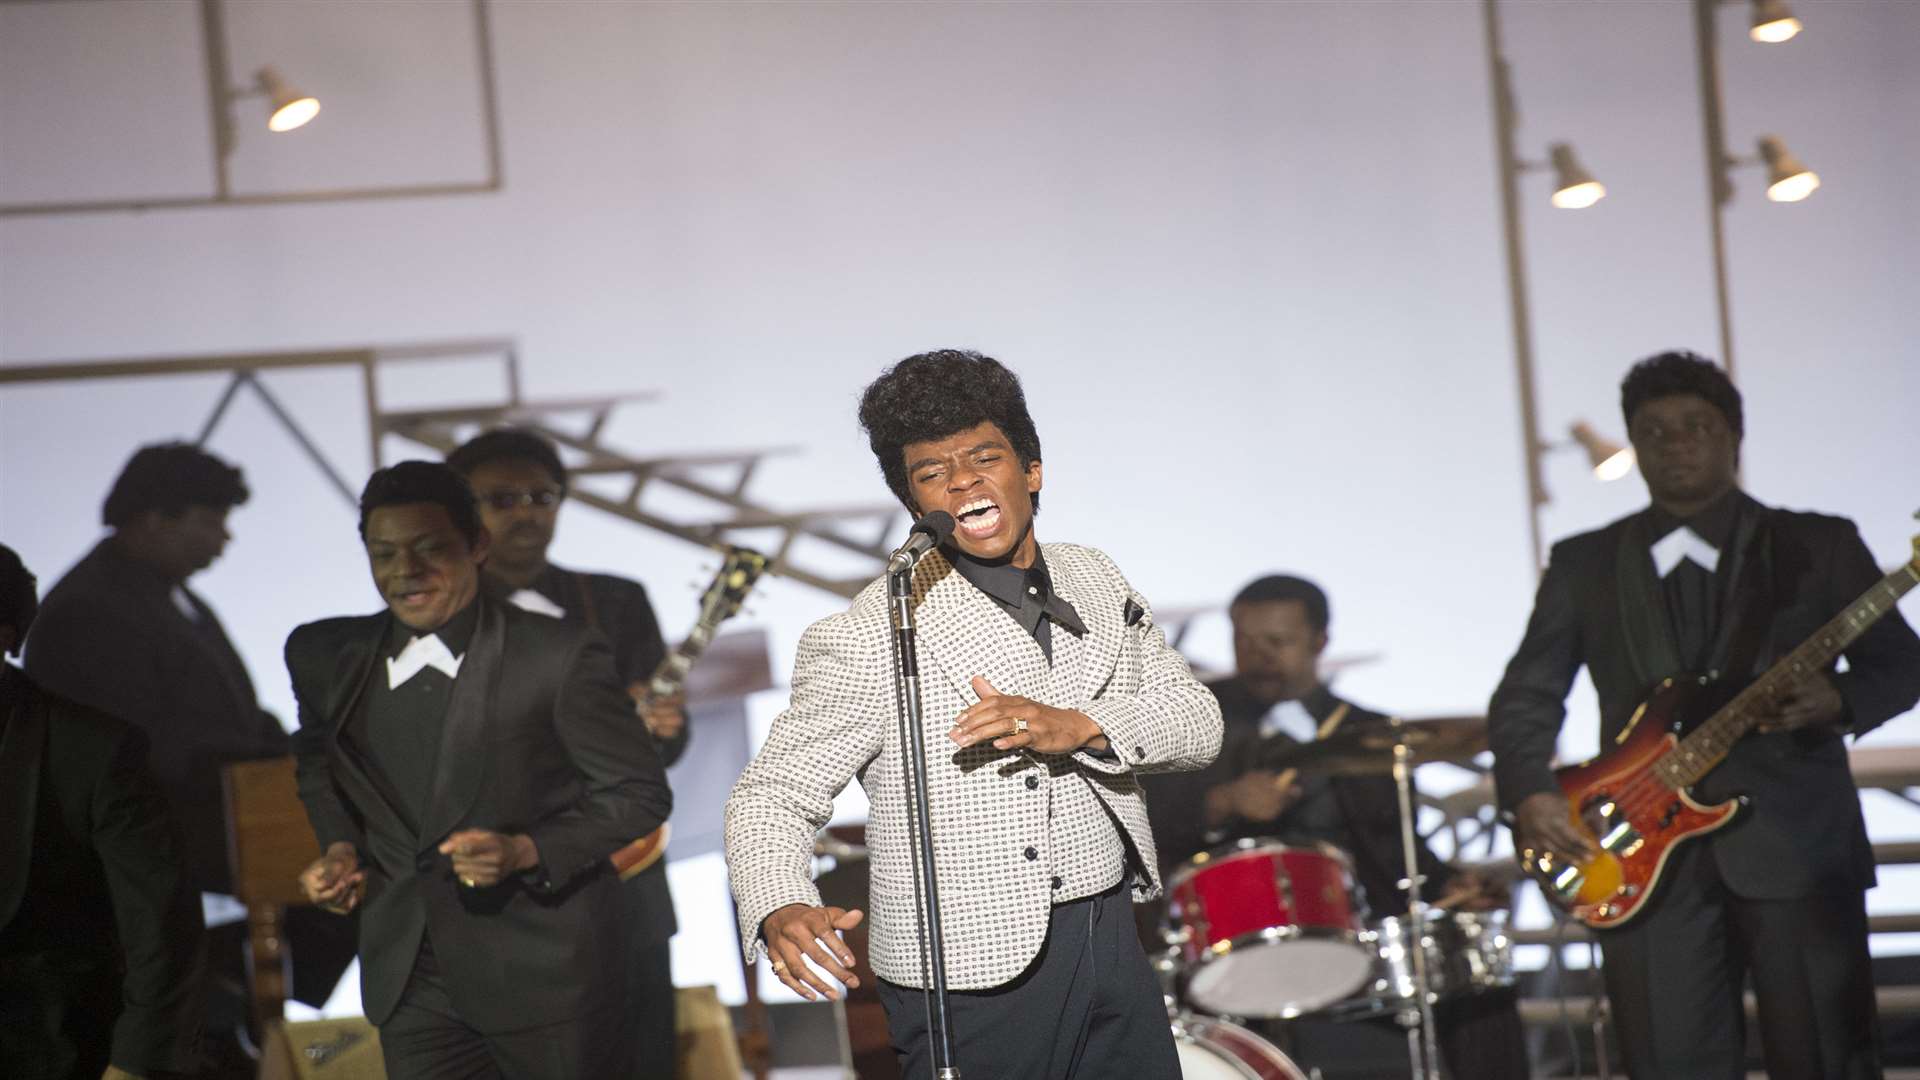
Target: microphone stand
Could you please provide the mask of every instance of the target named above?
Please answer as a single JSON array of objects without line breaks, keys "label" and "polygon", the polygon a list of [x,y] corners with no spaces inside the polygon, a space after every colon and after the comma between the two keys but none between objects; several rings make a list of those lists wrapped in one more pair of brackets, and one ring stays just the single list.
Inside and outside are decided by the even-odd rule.
[{"label": "microphone stand", "polygon": [[903,547],[890,559],[888,569],[889,593],[894,626],[893,653],[901,731],[907,758],[908,797],[917,835],[916,890],[924,898],[925,930],[924,954],[930,979],[929,1031],[937,1080],[960,1080],[961,1073],[954,1061],[949,1022],[947,986],[926,777],[927,764],[916,646],[916,634],[912,601],[913,572],[920,555]]}]

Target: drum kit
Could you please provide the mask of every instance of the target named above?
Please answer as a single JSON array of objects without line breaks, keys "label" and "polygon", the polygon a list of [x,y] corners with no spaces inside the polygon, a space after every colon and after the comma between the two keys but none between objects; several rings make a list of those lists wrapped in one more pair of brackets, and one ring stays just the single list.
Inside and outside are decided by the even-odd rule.
[{"label": "drum kit", "polygon": [[1404,721],[1341,730],[1272,759],[1274,766],[1331,775],[1393,775],[1398,789],[1408,914],[1370,921],[1347,854],[1329,844],[1290,845],[1274,839],[1247,839],[1195,856],[1168,877],[1167,949],[1157,960],[1185,1080],[1309,1080],[1310,1074],[1241,1022],[1254,1019],[1393,1020],[1406,1029],[1413,1076],[1426,1080],[1440,1077],[1432,1005],[1514,984],[1506,911],[1463,912],[1434,909],[1421,899],[1412,808],[1411,770],[1423,762],[1468,760],[1486,748],[1484,719],[1465,717]]}]

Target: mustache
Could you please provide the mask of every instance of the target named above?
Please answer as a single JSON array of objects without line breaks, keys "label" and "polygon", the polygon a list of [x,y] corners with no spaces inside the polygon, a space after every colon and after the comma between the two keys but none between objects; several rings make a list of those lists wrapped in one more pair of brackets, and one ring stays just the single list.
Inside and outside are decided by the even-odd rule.
[{"label": "mustache", "polygon": [[509,527],[504,534],[507,539],[542,539],[548,534],[538,525],[527,522],[520,522]]}]

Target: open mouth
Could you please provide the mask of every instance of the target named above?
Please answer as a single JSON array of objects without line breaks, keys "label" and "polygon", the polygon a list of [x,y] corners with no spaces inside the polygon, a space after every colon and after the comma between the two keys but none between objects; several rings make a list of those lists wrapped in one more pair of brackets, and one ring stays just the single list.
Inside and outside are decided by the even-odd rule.
[{"label": "open mouth", "polygon": [[405,607],[417,607],[428,603],[434,595],[434,591],[430,589],[417,589],[419,590],[402,591],[391,594],[394,601]]},{"label": "open mouth", "polygon": [[991,499],[979,498],[964,504],[955,515],[957,526],[964,534],[974,538],[989,536],[998,529],[1001,519],[1001,510]]}]

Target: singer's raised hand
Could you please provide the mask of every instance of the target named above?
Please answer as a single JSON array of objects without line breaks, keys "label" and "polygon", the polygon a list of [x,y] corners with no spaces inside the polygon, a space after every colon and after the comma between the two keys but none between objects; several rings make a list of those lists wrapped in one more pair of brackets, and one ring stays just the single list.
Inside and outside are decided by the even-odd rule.
[{"label": "singer's raised hand", "polygon": [[948,735],[958,746],[967,747],[989,739],[996,750],[1029,749],[1042,753],[1067,753],[1085,747],[1097,750],[1106,750],[1108,742],[1098,725],[1084,713],[1052,707],[1021,696],[1000,694],[983,675],[972,678],[972,687],[981,700],[960,713]]}]

